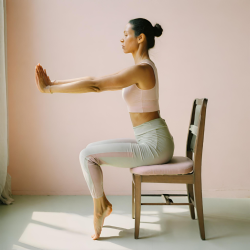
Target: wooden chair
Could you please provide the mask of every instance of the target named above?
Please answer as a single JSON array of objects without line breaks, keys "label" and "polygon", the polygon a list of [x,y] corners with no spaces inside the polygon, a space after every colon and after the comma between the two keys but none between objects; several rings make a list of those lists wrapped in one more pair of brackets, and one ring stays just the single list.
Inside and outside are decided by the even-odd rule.
[{"label": "wooden chair", "polygon": [[[141,209],[141,205],[189,205],[190,214],[192,219],[195,219],[195,212],[194,207],[196,208],[198,219],[201,240],[205,240],[204,218],[203,213],[202,193],[201,176],[202,154],[205,123],[206,110],[208,99],[204,98],[202,99],[194,99],[191,115],[188,131],[186,147],[186,156],[173,156],[169,163],[157,165],[141,166],[129,169],[132,174],[132,218],[135,219],[135,230],[134,235],[135,239],[139,239],[139,232]],[[141,194],[141,182],[152,183],[181,183],[186,184],[187,194]],[[161,196],[165,203],[141,203],[141,196]],[[174,203],[169,197],[172,196],[188,196],[189,203]]]}]

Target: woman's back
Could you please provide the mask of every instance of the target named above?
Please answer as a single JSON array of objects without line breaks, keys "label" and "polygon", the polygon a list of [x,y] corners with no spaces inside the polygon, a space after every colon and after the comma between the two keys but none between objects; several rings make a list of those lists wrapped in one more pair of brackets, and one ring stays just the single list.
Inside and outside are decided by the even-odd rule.
[{"label": "woman's back", "polygon": [[154,87],[149,89],[142,89],[137,86],[136,83],[127,87],[122,89],[122,96],[127,104],[127,110],[129,111],[131,120],[134,127],[139,125],[143,123],[160,117],[159,114],[159,90],[158,73],[154,63],[149,59],[145,59],[140,62],[140,64],[149,64],[153,68],[154,74]]}]

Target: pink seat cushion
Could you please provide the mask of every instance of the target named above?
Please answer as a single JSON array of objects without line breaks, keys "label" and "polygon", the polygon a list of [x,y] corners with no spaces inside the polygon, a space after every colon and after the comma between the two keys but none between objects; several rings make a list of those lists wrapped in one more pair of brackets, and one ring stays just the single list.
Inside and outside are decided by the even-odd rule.
[{"label": "pink seat cushion", "polygon": [[186,174],[192,172],[193,168],[193,162],[190,158],[182,156],[173,156],[171,160],[168,163],[156,165],[152,165],[140,166],[132,168],[130,168],[130,172],[134,174],[143,175],[171,175]]}]

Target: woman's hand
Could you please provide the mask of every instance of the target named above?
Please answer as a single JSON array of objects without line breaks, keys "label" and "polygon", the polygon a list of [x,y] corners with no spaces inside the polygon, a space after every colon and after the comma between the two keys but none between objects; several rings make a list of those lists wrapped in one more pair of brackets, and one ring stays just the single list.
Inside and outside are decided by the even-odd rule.
[{"label": "woman's hand", "polygon": [[36,79],[37,86],[40,92],[45,93],[50,93],[49,88],[49,86],[51,82],[49,79],[49,78],[46,73],[45,74],[42,67],[39,63],[36,67],[35,77]]},{"label": "woman's hand", "polygon": [[46,79],[46,83],[51,86],[52,84],[53,86],[54,81],[52,82],[49,77],[48,75],[47,77],[46,69],[44,69],[43,72],[44,78]]}]

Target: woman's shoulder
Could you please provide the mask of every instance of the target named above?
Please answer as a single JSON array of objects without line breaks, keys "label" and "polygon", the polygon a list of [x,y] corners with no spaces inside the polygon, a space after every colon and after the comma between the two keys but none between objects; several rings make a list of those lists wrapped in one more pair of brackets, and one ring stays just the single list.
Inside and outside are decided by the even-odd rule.
[{"label": "woman's shoulder", "polygon": [[136,84],[137,86],[138,87],[143,90],[147,90],[153,88],[155,86],[156,82],[155,72],[154,71],[153,66],[147,63],[144,62],[140,64],[144,69],[144,73],[142,78],[141,81]]}]

